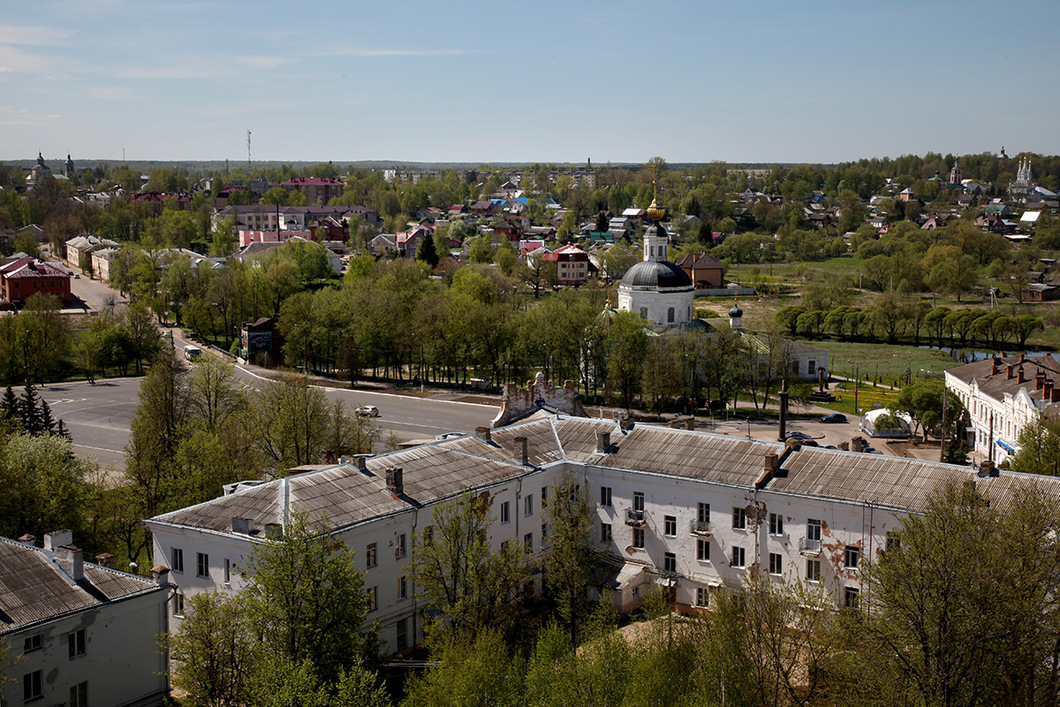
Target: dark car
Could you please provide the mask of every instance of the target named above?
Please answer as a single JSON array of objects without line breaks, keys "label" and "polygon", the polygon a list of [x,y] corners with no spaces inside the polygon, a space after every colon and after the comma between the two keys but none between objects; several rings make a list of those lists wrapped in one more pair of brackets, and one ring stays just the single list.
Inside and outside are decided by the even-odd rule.
[{"label": "dark car", "polygon": [[819,422],[826,423],[846,423],[847,421],[846,416],[840,413],[832,413],[821,418]]},{"label": "dark car", "polygon": [[810,440],[813,438],[808,434],[803,432],[797,431],[790,431],[785,434],[785,440],[791,439],[802,440]]}]

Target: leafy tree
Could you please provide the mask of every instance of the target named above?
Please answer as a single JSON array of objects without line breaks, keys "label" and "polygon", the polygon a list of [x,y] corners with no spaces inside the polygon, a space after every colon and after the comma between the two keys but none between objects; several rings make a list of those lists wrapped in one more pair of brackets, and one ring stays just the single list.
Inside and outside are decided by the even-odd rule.
[{"label": "leafy tree", "polygon": [[516,543],[508,543],[497,554],[490,551],[487,533],[493,521],[484,499],[469,493],[440,502],[434,507],[430,529],[417,534],[413,541],[413,575],[418,600],[446,615],[456,631],[470,634],[487,627],[513,628],[519,614],[513,607],[511,598],[530,578],[530,559]]},{"label": "leafy tree", "polygon": [[247,584],[242,593],[246,601],[249,621],[253,636],[269,652],[298,664],[308,660],[312,661],[317,676],[329,682],[339,679],[343,671],[360,664],[362,659],[374,657],[378,649],[374,633],[364,634],[362,629],[368,608],[362,577],[355,568],[352,551],[322,529],[327,523],[325,518],[311,520],[305,515],[295,514],[287,521],[281,538],[265,542],[257,547],[247,570]]},{"label": "leafy tree", "polygon": [[545,511],[545,522],[549,530],[545,545],[543,561],[548,593],[555,603],[561,621],[566,626],[571,643],[576,644],[579,639],[581,618],[588,613],[587,591],[593,574],[594,526],[592,516],[593,507],[587,488],[581,485],[573,474],[567,472],[551,490],[549,504]]},{"label": "leafy tree", "polygon": [[1016,472],[1056,476],[1060,476],[1060,422],[1043,415],[1039,415],[1023,428],[1018,438],[1019,451],[1011,458],[1011,469]]},{"label": "leafy tree", "polygon": [[17,434],[7,437],[0,451],[0,486],[5,490],[0,496],[0,536],[17,537],[28,532],[39,537],[57,528],[69,528],[77,534],[86,527],[86,510],[91,483],[97,471],[96,463],[88,457],[74,457],[70,440],[58,435],[33,436],[28,434]]},{"label": "leafy tree", "polygon": [[608,383],[614,386],[614,392],[620,394],[627,411],[631,409],[635,395],[639,392],[643,360],[648,349],[649,341],[646,321],[634,313],[621,311],[616,314],[611,322],[608,334],[608,360],[607,365]]},{"label": "leafy tree", "polygon": [[421,261],[426,263],[432,269],[438,265],[440,258],[436,246],[435,241],[433,237],[424,237],[420,242],[417,249],[416,258]]},{"label": "leafy tree", "polygon": [[[915,436],[918,427],[922,429],[925,441],[929,431],[947,433],[939,430],[943,415],[943,400],[944,382],[935,380],[922,380],[903,388],[899,393],[895,406],[896,410],[907,414],[913,422],[913,435]],[[948,429],[953,429],[964,410],[963,406],[956,395],[948,395],[946,417]]]}]

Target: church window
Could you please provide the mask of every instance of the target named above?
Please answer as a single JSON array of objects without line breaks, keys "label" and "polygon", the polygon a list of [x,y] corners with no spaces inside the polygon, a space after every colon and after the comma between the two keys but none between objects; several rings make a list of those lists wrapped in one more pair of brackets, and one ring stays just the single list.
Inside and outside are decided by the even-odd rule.
[{"label": "church window", "polygon": [[641,307],[640,310],[640,316],[646,320],[648,316],[646,307]]},{"label": "church window", "polygon": [[675,310],[672,306],[668,310],[667,319],[668,323],[674,323],[675,319]]}]

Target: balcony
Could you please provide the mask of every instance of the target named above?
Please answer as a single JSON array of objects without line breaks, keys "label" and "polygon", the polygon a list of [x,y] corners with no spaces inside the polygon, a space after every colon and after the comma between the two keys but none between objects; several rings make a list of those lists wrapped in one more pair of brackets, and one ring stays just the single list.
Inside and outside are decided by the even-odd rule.
[{"label": "balcony", "polygon": [[646,525],[645,511],[641,510],[627,509],[626,512],[625,524],[632,527],[641,528]]},{"label": "balcony", "polygon": [[820,556],[822,549],[822,541],[817,539],[802,537],[799,542],[799,553],[804,556],[816,558]]},{"label": "balcony", "polygon": [[694,520],[690,522],[690,534],[701,537],[708,538],[712,537],[713,533],[711,525],[709,521],[702,521]]}]

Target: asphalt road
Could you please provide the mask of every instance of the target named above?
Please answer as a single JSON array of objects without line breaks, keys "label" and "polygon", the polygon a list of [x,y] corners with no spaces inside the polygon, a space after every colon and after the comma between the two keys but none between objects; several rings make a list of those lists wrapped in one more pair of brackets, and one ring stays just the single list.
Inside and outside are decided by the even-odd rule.
[{"label": "asphalt road", "polygon": [[[76,454],[95,457],[102,465],[122,469],[124,464],[123,450],[129,439],[130,425],[138,405],[139,378],[101,380],[94,385],[85,382],[50,385],[39,391],[50,406],[54,417],[63,419],[74,439]],[[401,440],[421,439],[452,431],[473,432],[475,427],[485,425],[495,416],[497,408],[493,406],[358,390],[346,390],[324,387],[325,393],[330,400],[343,402],[349,410],[361,404],[372,404],[379,408],[380,416],[374,420],[385,430],[393,430]],[[257,385],[262,379],[256,372],[241,367],[236,370],[238,378],[248,385]]]}]

